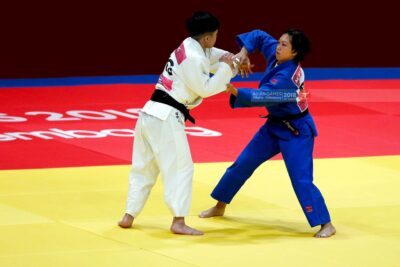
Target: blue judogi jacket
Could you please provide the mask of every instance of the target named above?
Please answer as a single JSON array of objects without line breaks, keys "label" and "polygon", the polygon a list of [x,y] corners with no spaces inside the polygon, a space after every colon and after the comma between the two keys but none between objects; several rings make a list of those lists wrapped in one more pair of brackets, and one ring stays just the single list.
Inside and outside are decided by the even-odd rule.
[{"label": "blue judogi jacket", "polygon": [[240,47],[245,46],[249,53],[253,52],[257,49],[263,54],[267,62],[267,67],[259,84],[258,90],[253,88],[238,88],[238,93],[237,97],[231,95],[230,104],[232,108],[242,107],[265,106],[269,114],[278,117],[284,117],[290,115],[297,114],[307,109],[308,105],[306,99],[299,99],[299,91],[303,88],[304,78],[304,73],[300,65],[291,60],[278,65],[275,53],[278,41],[267,33],[260,30],[255,30],[250,32],[238,35],[236,39]]}]

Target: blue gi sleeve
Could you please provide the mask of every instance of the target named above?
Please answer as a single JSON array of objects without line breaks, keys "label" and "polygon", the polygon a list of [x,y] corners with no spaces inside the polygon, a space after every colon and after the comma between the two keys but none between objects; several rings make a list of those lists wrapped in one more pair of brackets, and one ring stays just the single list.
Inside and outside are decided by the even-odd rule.
[{"label": "blue gi sleeve", "polygon": [[291,80],[286,77],[278,75],[273,78],[267,83],[262,85],[258,90],[249,88],[238,88],[238,93],[236,97],[231,97],[230,104],[232,108],[246,107],[269,106],[277,104],[288,102],[297,102],[297,97],[298,95],[297,88],[294,88]]},{"label": "blue gi sleeve", "polygon": [[241,47],[245,46],[249,53],[253,53],[257,49],[262,53],[269,63],[275,59],[276,46],[278,45],[278,41],[267,33],[263,31],[257,29],[250,32],[241,34],[236,36],[236,40],[239,46]]}]

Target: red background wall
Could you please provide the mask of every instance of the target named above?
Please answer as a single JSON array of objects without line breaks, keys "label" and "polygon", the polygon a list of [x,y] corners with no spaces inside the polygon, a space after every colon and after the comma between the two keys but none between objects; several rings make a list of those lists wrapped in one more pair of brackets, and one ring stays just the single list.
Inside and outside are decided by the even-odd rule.
[{"label": "red background wall", "polygon": [[[159,74],[170,52],[175,49],[186,36],[184,21],[195,10],[208,10],[219,17],[221,25],[217,46],[235,52],[237,48],[234,38],[236,34],[258,28],[269,32],[277,38],[285,28],[293,26],[301,28],[309,35],[313,45],[313,51],[304,63],[305,67],[400,67],[398,27],[398,12],[392,1],[384,0],[372,3],[337,0],[329,2],[275,1],[243,1],[203,0],[169,1],[90,2],[82,0],[78,2],[60,0],[51,2],[30,1],[26,4],[22,1],[2,4],[0,52],[0,78],[59,77],[74,76]],[[253,61],[257,64],[256,71],[261,71],[264,65],[260,57],[253,57]]]}]

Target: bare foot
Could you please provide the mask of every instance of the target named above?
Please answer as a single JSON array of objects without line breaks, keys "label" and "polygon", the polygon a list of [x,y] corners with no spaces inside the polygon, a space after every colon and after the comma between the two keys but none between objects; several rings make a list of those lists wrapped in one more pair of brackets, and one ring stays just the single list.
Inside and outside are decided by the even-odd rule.
[{"label": "bare foot", "polygon": [[321,225],[321,229],[314,235],[314,237],[319,238],[327,238],[335,234],[336,233],[336,229],[335,228],[330,221],[329,223],[328,223]]},{"label": "bare foot", "polygon": [[201,218],[206,218],[218,216],[223,216],[225,211],[226,203],[220,202],[219,201],[216,205],[216,206],[213,207],[200,213],[199,216]]},{"label": "bare foot", "polygon": [[120,227],[125,228],[130,228],[132,225],[134,218],[134,217],[127,213],[126,213],[122,219],[118,224]]},{"label": "bare foot", "polygon": [[171,231],[172,232],[176,234],[189,235],[201,235],[205,234],[203,232],[196,229],[190,227],[185,224],[184,217],[174,217],[173,222],[170,229]]}]

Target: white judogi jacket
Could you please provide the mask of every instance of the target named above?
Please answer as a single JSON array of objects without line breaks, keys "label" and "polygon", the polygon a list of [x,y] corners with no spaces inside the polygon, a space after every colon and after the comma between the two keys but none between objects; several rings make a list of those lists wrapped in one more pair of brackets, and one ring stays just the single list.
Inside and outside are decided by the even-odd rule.
[{"label": "white judogi jacket", "polygon": [[[188,36],[175,51],[171,53],[170,57],[156,85],[156,88],[163,90],[170,94],[174,99],[183,104],[189,109],[192,109],[200,104],[204,98],[217,94],[226,90],[226,85],[230,80],[232,76],[236,75],[227,63],[219,62],[219,57],[228,52],[221,49],[215,48],[211,48],[204,51],[200,44],[194,39]],[[166,119],[173,108],[169,105],[149,100],[142,109],[143,112],[156,117],[162,120]],[[214,73],[214,77],[210,77],[210,73]]]}]

